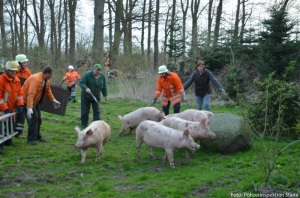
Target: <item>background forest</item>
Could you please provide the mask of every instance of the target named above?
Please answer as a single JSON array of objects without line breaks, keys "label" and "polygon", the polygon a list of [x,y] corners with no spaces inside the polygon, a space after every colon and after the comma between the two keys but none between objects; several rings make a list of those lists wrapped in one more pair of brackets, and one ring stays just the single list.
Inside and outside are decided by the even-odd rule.
[{"label": "background forest", "polygon": [[[295,0],[266,1],[258,0],[187,0],[183,1],[167,0],[147,0],[143,1],[131,0],[111,0],[107,1],[73,0],[0,0],[0,19],[1,31],[0,56],[6,59],[13,59],[17,53],[24,53],[29,57],[31,70],[38,70],[47,64],[57,68],[65,68],[70,64],[85,68],[97,62],[103,63],[109,59],[112,68],[123,71],[133,77],[141,71],[155,71],[159,65],[166,64],[173,70],[178,72],[183,79],[193,70],[195,60],[200,58],[205,60],[207,67],[214,72],[224,71],[226,76],[234,70],[241,75],[241,79],[251,80],[255,77],[263,77],[275,70],[277,78],[286,73],[286,69],[293,60],[294,71],[287,78],[299,81],[299,14],[300,4]],[[88,5],[94,6],[93,19],[88,18],[90,11]],[[87,29],[87,24],[93,24],[91,30]]]}]

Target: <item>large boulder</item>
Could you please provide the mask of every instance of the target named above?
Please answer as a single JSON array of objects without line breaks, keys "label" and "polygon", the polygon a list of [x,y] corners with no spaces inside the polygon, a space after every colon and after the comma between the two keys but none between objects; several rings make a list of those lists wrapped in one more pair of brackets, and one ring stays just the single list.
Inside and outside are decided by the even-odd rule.
[{"label": "large boulder", "polygon": [[210,127],[212,131],[216,134],[216,138],[212,139],[209,139],[201,141],[201,145],[205,148],[212,150],[216,150],[222,153],[232,153],[236,151],[242,150],[246,150],[250,148],[252,144],[252,140],[249,126],[242,116],[229,113],[220,113],[213,115],[210,119]]}]

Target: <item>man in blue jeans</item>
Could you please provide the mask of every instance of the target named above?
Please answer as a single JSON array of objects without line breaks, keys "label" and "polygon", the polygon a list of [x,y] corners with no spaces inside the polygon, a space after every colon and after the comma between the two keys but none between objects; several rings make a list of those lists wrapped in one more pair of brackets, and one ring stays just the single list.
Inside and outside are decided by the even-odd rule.
[{"label": "man in blue jeans", "polygon": [[98,101],[100,102],[100,96],[102,92],[102,94],[106,100],[107,95],[107,91],[106,80],[104,75],[101,71],[102,67],[100,64],[95,64],[92,70],[86,72],[81,79],[80,83],[79,84],[82,89],[81,96],[81,122],[82,128],[86,128],[88,125],[89,117],[90,105],[92,105],[93,111],[93,121],[100,120],[100,107]]},{"label": "man in blue jeans", "polygon": [[194,82],[195,86],[195,92],[197,104],[197,108],[198,110],[202,110],[202,106],[204,103],[204,106],[205,110],[210,111],[210,82],[218,89],[224,94],[226,94],[226,93],[222,86],[212,73],[212,72],[207,69],[205,69],[205,65],[203,61],[202,60],[198,60],[197,62],[196,60],[196,69],[184,85],[184,90],[188,89],[193,82]]}]

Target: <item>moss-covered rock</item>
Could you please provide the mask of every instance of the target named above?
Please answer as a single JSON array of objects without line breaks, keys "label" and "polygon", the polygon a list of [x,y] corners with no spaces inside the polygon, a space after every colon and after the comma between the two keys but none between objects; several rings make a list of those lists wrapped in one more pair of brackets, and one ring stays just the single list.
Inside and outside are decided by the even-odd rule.
[{"label": "moss-covered rock", "polygon": [[212,131],[216,134],[216,138],[212,140],[213,139],[208,139],[201,142],[202,147],[212,150],[216,150],[222,153],[232,153],[236,151],[249,149],[252,144],[252,140],[249,127],[244,118],[238,115],[227,113],[215,114],[215,115],[211,117],[210,122],[210,127]]}]

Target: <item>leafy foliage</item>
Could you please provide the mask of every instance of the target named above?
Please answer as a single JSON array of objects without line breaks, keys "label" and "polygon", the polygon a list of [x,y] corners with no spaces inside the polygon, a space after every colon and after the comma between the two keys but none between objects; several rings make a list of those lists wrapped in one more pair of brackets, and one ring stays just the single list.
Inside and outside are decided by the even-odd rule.
[{"label": "leafy foliage", "polygon": [[[281,80],[274,80],[273,75],[269,75],[269,78],[265,79],[263,83],[256,80],[254,83],[256,88],[260,93],[257,100],[253,102],[249,105],[248,113],[248,117],[250,121],[259,131],[263,131],[266,126],[266,132],[270,135],[274,135],[275,130],[274,126],[279,126],[281,134],[281,136],[290,136],[295,138],[297,136],[296,129],[297,122],[300,118],[300,86],[293,82],[288,82]],[[281,119],[277,118],[280,114]],[[281,122],[277,123],[278,119]]]},{"label": "leafy foliage", "polygon": [[[257,68],[262,77],[267,77],[271,72],[275,71],[275,79],[282,79],[282,77],[285,72],[285,68],[291,60],[297,60],[299,63],[299,41],[292,41],[292,30],[295,25],[288,17],[288,14],[284,6],[279,5],[275,4],[270,10],[271,18],[263,21],[264,26],[267,30],[261,33],[261,38],[259,44],[258,50],[260,59]],[[299,68],[295,71],[299,73]],[[291,78],[296,76],[290,76]]]},{"label": "leafy foliage", "polygon": [[245,92],[245,84],[243,76],[241,74],[241,70],[239,70],[235,67],[233,66],[229,66],[230,71],[231,71],[229,75],[227,77],[227,83],[226,90],[230,98],[237,99],[237,101],[240,97],[240,93],[241,94]]}]

